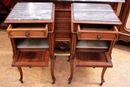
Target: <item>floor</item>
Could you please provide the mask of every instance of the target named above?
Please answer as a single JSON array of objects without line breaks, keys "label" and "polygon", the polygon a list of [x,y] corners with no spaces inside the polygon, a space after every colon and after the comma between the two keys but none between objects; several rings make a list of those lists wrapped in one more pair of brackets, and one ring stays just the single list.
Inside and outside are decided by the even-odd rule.
[{"label": "floor", "polygon": [[[24,76],[23,81],[24,79],[24,83],[20,83],[19,78],[19,73],[16,67],[12,67],[11,65],[12,61],[12,50],[10,41],[7,35],[6,28],[5,24],[1,23],[0,30],[0,87],[99,87],[101,72],[102,68],[94,68],[82,67],[84,68],[79,67],[75,67],[74,70],[74,76],[71,84],[68,84],[68,80],[70,73],[69,61],[68,63],[67,61],[68,57],[62,57],[58,56],[56,60],[55,67],[56,84],[50,84],[52,83],[50,71],[50,62],[48,66],[49,67],[34,67],[30,68],[26,67],[23,67],[23,72]],[[113,66],[112,68],[108,68],[105,74],[105,82],[102,87],[130,87],[130,82],[129,84],[130,78],[130,47],[129,43],[121,42],[122,41],[118,42],[117,42],[112,51],[112,58]]]}]

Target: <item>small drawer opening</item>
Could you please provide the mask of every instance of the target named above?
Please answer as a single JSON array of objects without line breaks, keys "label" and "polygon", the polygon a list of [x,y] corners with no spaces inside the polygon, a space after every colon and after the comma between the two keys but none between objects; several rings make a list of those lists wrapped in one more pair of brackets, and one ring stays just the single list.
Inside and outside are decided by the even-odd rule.
[{"label": "small drawer opening", "polygon": [[9,25],[7,30],[9,38],[47,38],[48,34],[48,28],[47,24],[42,23],[44,24],[41,23],[37,24],[38,23],[34,23],[30,24],[32,23],[26,23],[20,24],[16,23],[18,24],[11,24]]},{"label": "small drawer opening", "polygon": [[14,29],[22,29],[20,28],[25,29],[37,29],[35,28],[39,29],[42,28],[42,29],[46,28],[46,24],[44,23],[19,23],[21,24],[16,23],[18,24],[13,24],[10,26]]},{"label": "small drawer opening", "polygon": [[113,25],[109,25],[97,24],[80,24],[79,26],[80,30],[89,30],[94,31],[92,30],[101,31],[113,31],[114,26]]}]

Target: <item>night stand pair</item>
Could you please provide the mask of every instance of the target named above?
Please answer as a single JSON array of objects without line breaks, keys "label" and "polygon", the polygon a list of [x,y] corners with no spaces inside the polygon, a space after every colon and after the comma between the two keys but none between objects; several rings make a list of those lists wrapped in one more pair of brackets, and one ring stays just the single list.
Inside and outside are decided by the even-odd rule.
[{"label": "night stand pair", "polygon": [[[51,83],[55,83],[54,68],[55,61],[56,55],[54,54],[55,52],[55,32],[54,25],[56,17],[55,14],[55,5],[52,3],[37,3],[33,2],[35,3],[17,3],[14,7],[11,12],[6,19],[5,22],[8,26],[7,31],[9,38],[10,38],[13,50],[13,59],[12,66],[13,66],[17,67],[20,73],[20,78],[21,84],[23,81],[23,75],[21,66],[22,67],[43,67],[48,65],[49,57],[51,60],[51,73],[53,82]],[[99,85],[102,85],[104,81],[104,74],[107,68],[108,67],[112,67],[111,56],[111,52],[114,45],[118,38],[118,30],[116,26],[114,25],[120,25],[121,23],[115,14],[110,5],[106,4],[81,3],[73,3],[71,6],[71,29],[70,50],[70,54],[69,59],[71,71],[71,72],[68,84],[69,82],[70,84],[73,77],[74,63],[74,59],[76,62],[76,66],[87,67],[103,67],[103,69],[101,77],[101,84]]]}]

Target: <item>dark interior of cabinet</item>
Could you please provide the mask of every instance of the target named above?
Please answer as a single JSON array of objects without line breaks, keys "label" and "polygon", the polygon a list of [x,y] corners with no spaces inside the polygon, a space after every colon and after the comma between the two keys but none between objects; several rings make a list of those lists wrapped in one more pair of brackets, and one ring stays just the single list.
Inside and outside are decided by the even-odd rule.
[{"label": "dark interior of cabinet", "polygon": [[107,30],[112,31],[114,27],[113,25],[98,24],[80,24],[80,30],[89,30],[94,31],[92,30],[101,31],[109,31]]},{"label": "dark interior of cabinet", "polygon": [[46,24],[44,23],[15,23],[11,24],[12,28],[16,29],[14,28],[20,28],[24,29],[28,28],[32,29],[45,28],[46,26]]}]

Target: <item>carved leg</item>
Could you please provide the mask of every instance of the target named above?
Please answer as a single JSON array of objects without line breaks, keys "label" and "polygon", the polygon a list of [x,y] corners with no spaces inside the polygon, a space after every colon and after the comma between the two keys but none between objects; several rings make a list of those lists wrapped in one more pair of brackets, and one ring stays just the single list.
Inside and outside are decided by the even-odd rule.
[{"label": "carved leg", "polygon": [[54,84],[56,79],[55,80],[54,72],[54,68],[56,57],[55,56],[51,56],[51,72],[52,80],[53,80],[52,84]]},{"label": "carved leg", "polygon": [[105,81],[104,79],[104,75],[107,68],[108,67],[103,67],[102,73],[101,76],[101,81],[100,86],[102,86]]},{"label": "carved leg", "polygon": [[20,78],[19,80],[22,84],[23,82],[23,75],[22,68],[21,67],[17,67],[19,71],[20,75]]},{"label": "carved leg", "polygon": [[74,64],[74,56],[70,56],[69,60],[70,62],[70,68],[71,72],[70,76],[68,80],[68,84],[72,84],[71,83],[73,76]]}]

